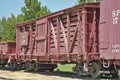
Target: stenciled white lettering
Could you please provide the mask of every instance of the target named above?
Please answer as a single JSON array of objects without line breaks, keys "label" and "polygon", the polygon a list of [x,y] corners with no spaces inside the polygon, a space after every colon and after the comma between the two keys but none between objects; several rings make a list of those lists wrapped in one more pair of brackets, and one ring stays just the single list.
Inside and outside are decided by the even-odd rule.
[{"label": "stenciled white lettering", "polygon": [[112,48],[112,53],[120,53],[120,45],[118,44],[114,44],[110,47]]},{"label": "stenciled white lettering", "polygon": [[119,17],[120,11],[120,9],[112,11],[113,23],[114,24],[118,24]]}]

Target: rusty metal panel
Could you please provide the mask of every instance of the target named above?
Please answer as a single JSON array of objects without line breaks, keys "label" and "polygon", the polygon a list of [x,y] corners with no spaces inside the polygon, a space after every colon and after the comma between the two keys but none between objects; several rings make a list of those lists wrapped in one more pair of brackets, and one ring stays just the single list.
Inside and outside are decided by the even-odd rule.
[{"label": "rusty metal panel", "polygon": [[101,8],[100,23],[100,29],[99,27],[100,33],[100,39],[99,37],[100,41],[100,52],[101,56],[99,56],[103,59],[120,59],[120,35],[119,37],[120,31],[119,32],[120,28],[119,26],[120,24],[120,4],[119,6],[120,0],[114,0],[116,1],[112,0],[102,0],[101,3]]}]

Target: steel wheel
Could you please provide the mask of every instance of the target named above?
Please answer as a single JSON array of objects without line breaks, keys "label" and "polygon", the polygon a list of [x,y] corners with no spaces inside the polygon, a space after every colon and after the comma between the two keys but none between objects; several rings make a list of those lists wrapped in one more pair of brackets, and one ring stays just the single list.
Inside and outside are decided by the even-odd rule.
[{"label": "steel wheel", "polygon": [[17,70],[18,67],[17,62],[16,60],[12,60],[10,63],[10,70]]},{"label": "steel wheel", "polygon": [[32,64],[28,61],[28,63],[27,61],[25,65],[26,67],[27,72],[28,71],[32,70],[30,68],[30,64]]},{"label": "steel wheel", "polygon": [[99,62],[92,62],[92,64],[90,70],[91,76],[94,78],[99,78],[101,76],[100,72],[101,66]]},{"label": "steel wheel", "polygon": [[77,76],[83,76],[84,72],[83,74],[83,64],[81,63],[77,64],[76,63],[75,71]]},{"label": "steel wheel", "polygon": [[39,71],[39,64],[35,62],[34,65],[34,70],[35,72]]},{"label": "steel wheel", "polygon": [[13,61],[11,61],[10,64],[10,70],[13,70]]}]

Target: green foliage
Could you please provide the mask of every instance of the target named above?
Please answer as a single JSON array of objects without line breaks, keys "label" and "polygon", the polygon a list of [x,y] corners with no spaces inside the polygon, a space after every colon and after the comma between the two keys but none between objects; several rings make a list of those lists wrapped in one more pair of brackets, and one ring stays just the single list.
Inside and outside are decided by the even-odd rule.
[{"label": "green foliage", "polygon": [[3,42],[4,41],[9,41],[7,40],[11,41],[15,41],[16,37],[16,24],[20,22],[23,22],[24,20],[24,16],[21,14],[19,14],[16,18],[12,13],[11,16],[7,18],[3,17],[1,23],[0,29],[1,31],[0,30],[2,37]]},{"label": "green foliage", "polygon": [[48,6],[41,6],[41,3],[37,0],[24,0],[25,4],[25,6],[21,8],[22,14],[18,14],[16,18],[12,13],[11,16],[7,18],[3,17],[1,21],[0,19],[0,37],[2,34],[2,37],[3,41],[7,41],[7,40],[11,41],[15,41],[16,37],[16,24],[24,21],[27,20],[34,18],[41,17],[50,13],[52,12],[46,7]]},{"label": "green foliage", "polygon": [[19,23],[25,21],[24,15],[22,14],[18,14],[17,19],[17,23]]},{"label": "green foliage", "polygon": [[15,41],[16,35],[16,21],[17,23],[16,18],[12,13],[10,18],[9,16],[7,19],[4,17],[2,19],[2,37],[3,41],[8,41],[6,40]]},{"label": "green foliage", "polygon": [[40,11],[39,11],[34,15],[37,17],[41,17],[51,13],[51,11],[46,7],[48,6],[42,6]]},{"label": "green foliage", "polygon": [[7,24],[7,20],[4,16],[2,19],[2,40],[4,38],[5,40],[6,34],[6,29],[5,31]]},{"label": "green foliage", "polygon": [[97,2],[101,1],[99,0],[77,0],[78,3],[84,2],[88,2],[88,3],[96,1]]},{"label": "green foliage", "polygon": [[84,2],[84,0],[77,0],[78,3]]},{"label": "green foliage", "polygon": [[21,10],[23,13],[25,20],[28,20],[34,18],[40,17],[46,15],[50,13],[50,10],[45,6],[41,6],[41,3],[37,1],[39,0],[25,0],[24,3],[25,1],[25,6],[21,8]]},{"label": "green foliage", "polygon": [[2,22],[0,18],[0,36],[2,36]]}]

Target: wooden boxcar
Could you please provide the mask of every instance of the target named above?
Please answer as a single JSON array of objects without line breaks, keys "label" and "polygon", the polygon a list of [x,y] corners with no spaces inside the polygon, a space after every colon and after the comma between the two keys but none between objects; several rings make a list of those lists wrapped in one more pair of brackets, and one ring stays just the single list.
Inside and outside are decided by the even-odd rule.
[{"label": "wooden boxcar", "polygon": [[[40,64],[42,64],[42,66],[46,66],[47,65],[46,69],[52,70],[56,67],[56,63],[77,63],[84,62],[88,63],[90,61],[95,60],[99,60],[99,51],[98,47],[99,45],[98,43],[99,21],[100,10],[99,3],[87,3],[89,4],[83,3],[70,8],[59,11],[43,17],[27,21],[24,22],[17,25],[16,41],[17,45],[16,49],[18,56],[19,61],[20,61],[24,62],[28,69],[34,69],[36,70],[35,66],[31,66],[37,64],[37,66]],[[86,63],[84,69],[88,69],[87,65]],[[47,66],[50,65],[52,66]]]},{"label": "wooden boxcar", "polygon": [[[117,37],[116,36],[118,32],[119,28],[115,28],[113,30],[113,24],[111,24],[112,20],[111,21],[108,17],[113,17],[115,24],[116,22],[116,15],[119,19],[119,14],[117,13],[120,13],[118,4],[113,6],[117,11],[110,12],[113,7],[110,6],[111,5],[116,3],[112,0],[102,0],[101,3],[101,7],[99,3],[84,3],[53,13],[46,16],[31,20],[23,22],[24,23],[17,24],[16,33],[16,53],[13,57],[13,54],[10,60],[13,69],[17,66],[19,65],[19,67],[24,67],[28,70],[32,70],[36,71],[40,70],[45,71],[43,70],[48,70],[52,71],[57,67],[57,63],[75,63],[76,65],[73,69],[79,76],[84,75],[90,75],[94,78],[95,78],[99,77],[102,73],[111,74],[115,77],[118,76],[119,72],[119,64],[120,66],[119,57],[119,45],[115,42],[119,42],[119,38]],[[109,42],[112,42],[112,40],[114,41],[112,47],[112,52],[115,52],[114,57],[113,55],[110,50],[111,50],[108,45]],[[109,7],[106,12],[105,7],[102,7],[106,5]],[[112,27],[108,29],[108,24]],[[113,35],[111,39],[109,34]],[[107,12],[110,13],[110,15],[106,14]],[[119,4],[119,0],[115,0],[118,1]],[[109,3],[111,4],[107,4],[107,2]],[[106,15],[107,17],[108,19],[106,19]],[[118,27],[118,25],[114,26]],[[117,21],[119,20],[118,18]]]},{"label": "wooden boxcar", "polygon": [[7,64],[10,57],[9,56],[16,53],[16,42],[12,42],[10,41],[2,42],[1,40],[0,45],[0,66],[1,64],[3,68],[6,64]]}]

